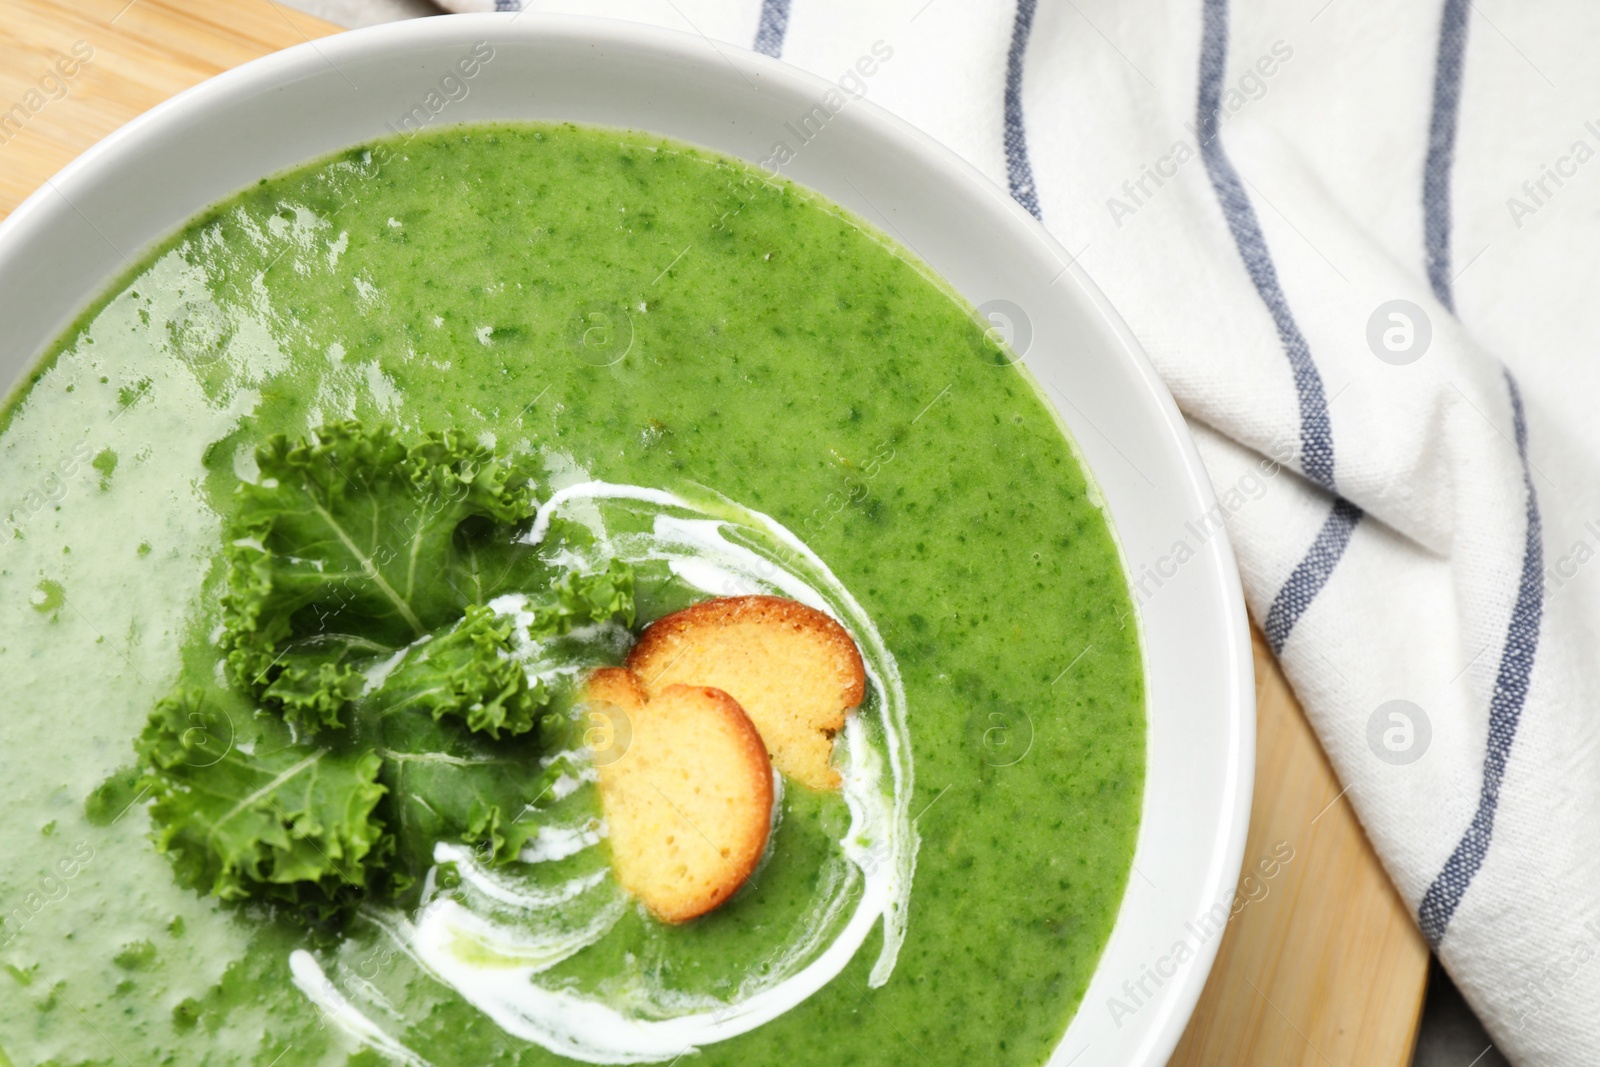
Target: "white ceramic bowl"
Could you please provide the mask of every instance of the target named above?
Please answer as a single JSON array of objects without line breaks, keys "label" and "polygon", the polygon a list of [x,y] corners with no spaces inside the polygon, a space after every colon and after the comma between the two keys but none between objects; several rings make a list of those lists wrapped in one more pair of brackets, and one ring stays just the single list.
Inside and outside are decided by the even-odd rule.
[{"label": "white ceramic bowl", "polygon": [[[1250,645],[1235,563],[1221,532],[1200,543],[1188,526],[1215,507],[1210,484],[1171,397],[1104,296],[1045,230],[998,188],[930,138],[866,101],[851,101],[781,170],[784,176],[822,192],[909,246],[976,306],[990,302],[1032,327],[1024,361],[1074,435],[1110,509],[1125,558],[1136,567],[1186,541],[1196,554],[1158,587],[1147,580],[1141,610],[1148,688],[1147,784],[1132,876],[1113,932],[1085,998],[1051,1064],[1160,1064],[1170,1055],[1198,998],[1220,940],[1203,917],[1232,896],[1242,858],[1253,777],[1254,711]],[[760,164],[785,137],[784,126],[823,101],[834,85],[754,53],[636,24],[570,17],[483,15],[428,19],[360,31],[286,50],[214,78],[127,125],[76,160],[0,225],[0,379],[14,382],[80,310],[150,245],[209,204],[275,171],[393,131],[477,42],[488,41],[495,57],[429,124],[492,119],[567,120],[654,131]],[[1193,957],[1173,967],[1180,941]]]}]

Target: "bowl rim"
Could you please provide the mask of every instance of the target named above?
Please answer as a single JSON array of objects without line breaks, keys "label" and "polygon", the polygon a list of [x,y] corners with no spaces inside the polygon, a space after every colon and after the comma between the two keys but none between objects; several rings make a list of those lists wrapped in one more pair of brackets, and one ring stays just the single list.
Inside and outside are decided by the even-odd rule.
[{"label": "bowl rim", "polygon": [[[238,95],[284,83],[308,67],[334,66],[335,57],[355,59],[431,38],[470,32],[496,41],[510,37],[562,37],[576,44],[617,45],[648,50],[680,62],[700,62],[708,50],[740,73],[819,95],[838,87],[820,75],[741,46],[669,28],[615,18],[527,12],[442,15],[383,24],[309,40],[229,69],[184,90],[119,127],[62,167],[0,222],[0,277],[16,254],[69,213],[56,200],[94,226],[70,195],[113,180],[122,158],[157,133],[169,133],[186,124],[191,113],[227,108]],[[1217,496],[1181,412],[1132,331],[1077,259],[1033,216],[977,168],[929,134],[870,99],[851,100],[849,118],[892,140],[945,180],[985,191],[1012,225],[1024,229],[1054,255],[1103,326],[1114,336],[1120,354],[1157,410],[1189,489],[1207,512],[1217,506]],[[1237,565],[1225,528],[1203,544],[1208,580],[1217,587],[1218,625],[1230,654],[1225,666],[1229,733],[1220,805],[1203,883],[1214,901],[1234,894],[1243,861],[1253,795],[1256,736],[1253,650]],[[1170,981],[1131,1063],[1164,1064],[1180,1040],[1206,983],[1223,938],[1204,940],[1194,954],[1195,962]],[[72,313],[51,333],[53,339],[113,284],[121,269],[78,288]],[[1050,1062],[1073,1063],[1086,1049],[1064,1058],[1074,1022],[1090,1007],[1087,988]],[[1130,870],[1114,924],[1092,972],[1099,975],[1118,927],[1123,926],[1133,874]],[[134,250],[122,250],[103,233],[99,236],[131,266],[173,232],[171,228]],[[1145,777],[1135,858],[1142,852],[1149,823],[1150,783]],[[1151,660],[1141,607],[1137,612],[1144,676],[1150,678]],[[19,396],[22,379],[44,350],[36,350],[16,379],[6,383],[6,396]],[[1065,418],[1036,380],[1039,398]],[[1146,765],[1148,769],[1150,718],[1146,691]],[[1122,552],[1124,576],[1132,586],[1133,568]],[[1107,518],[1121,551],[1122,541],[1108,512]],[[1092,481],[1097,473],[1079,456]]]}]

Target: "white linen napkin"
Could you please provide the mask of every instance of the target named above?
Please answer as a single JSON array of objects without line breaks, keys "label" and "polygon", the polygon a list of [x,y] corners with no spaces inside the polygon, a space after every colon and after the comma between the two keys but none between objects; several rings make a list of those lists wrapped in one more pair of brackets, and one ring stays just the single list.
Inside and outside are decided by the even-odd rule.
[{"label": "white linen napkin", "polygon": [[[1600,5],[1456,0],[1384,5],[1367,0],[583,0],[525,0],[527,9],[628,17],[763,51],[835,81],[854,76],[868,98],[929,131],[1013,194],[1084,264],[1129,322],[1195,428],[1239,556],[1249,605],[1281,659],[1376,848],[1425,934],[1503,1052],[1521,1065],[1591,1063],[1600,1047],[1600,719],[1600,514],[1600,304],[1595,255],[1600,246],[1600,69],[1588,51],[1600,35]],[[1131,560],[1141,598],[1153,596],[1182,560]],[[455,10],[517,10],[524,0],[443,0]]]}]

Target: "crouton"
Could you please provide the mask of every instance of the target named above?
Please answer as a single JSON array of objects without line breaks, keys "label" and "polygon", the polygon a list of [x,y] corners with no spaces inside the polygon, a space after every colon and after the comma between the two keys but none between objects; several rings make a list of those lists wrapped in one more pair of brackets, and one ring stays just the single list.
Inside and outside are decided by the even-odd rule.
[{"label": "crouton", "polygon": [[586,700],[606,717],[619,709],[628,719],[626,750],[599,764],[599,787],[618,882],[662,921],[680,924],[717,908],[743,884],[759,863],[769,835],[774,794],[770,758],[758,732],[736,701],[719,689],[675,684],[658,690],[649,700],[629,671],[612,667],[594,672],[587,685]]},{"label": "crouton", "polygon": [[677,683],[712,686],[728,694],[742,707],[760,733],[776,767],[794,781],[819,790],[838,789],[841,779],[831,765],[833,738],[865,696],[865,672],[861,655],[850,635],[832,617],[796,601],[770,596],[742,596],[709,600],[657,620],[646,629],[628,657],[628,666],[650,697]]}]

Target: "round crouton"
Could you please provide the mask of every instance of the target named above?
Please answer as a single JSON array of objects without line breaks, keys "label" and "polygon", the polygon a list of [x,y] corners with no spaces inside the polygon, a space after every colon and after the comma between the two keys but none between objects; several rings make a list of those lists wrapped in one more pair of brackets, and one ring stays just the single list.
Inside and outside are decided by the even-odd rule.
[{"label": "round crouton", "polygon": [[608,760],[598,760],[600,797],[608,826],[614,873],[622,886],[665,923],[682,923],[711,911],[733,894],[754,871],[766,847],[774,795],[770,758],[758,732],[733,697],[715,688],[671,684],[644,701],[640,687],[626,670],[606,669],[591,676],[585,699],[605,705],[608,716],[618,709],[628,717],[626,750]]}]

